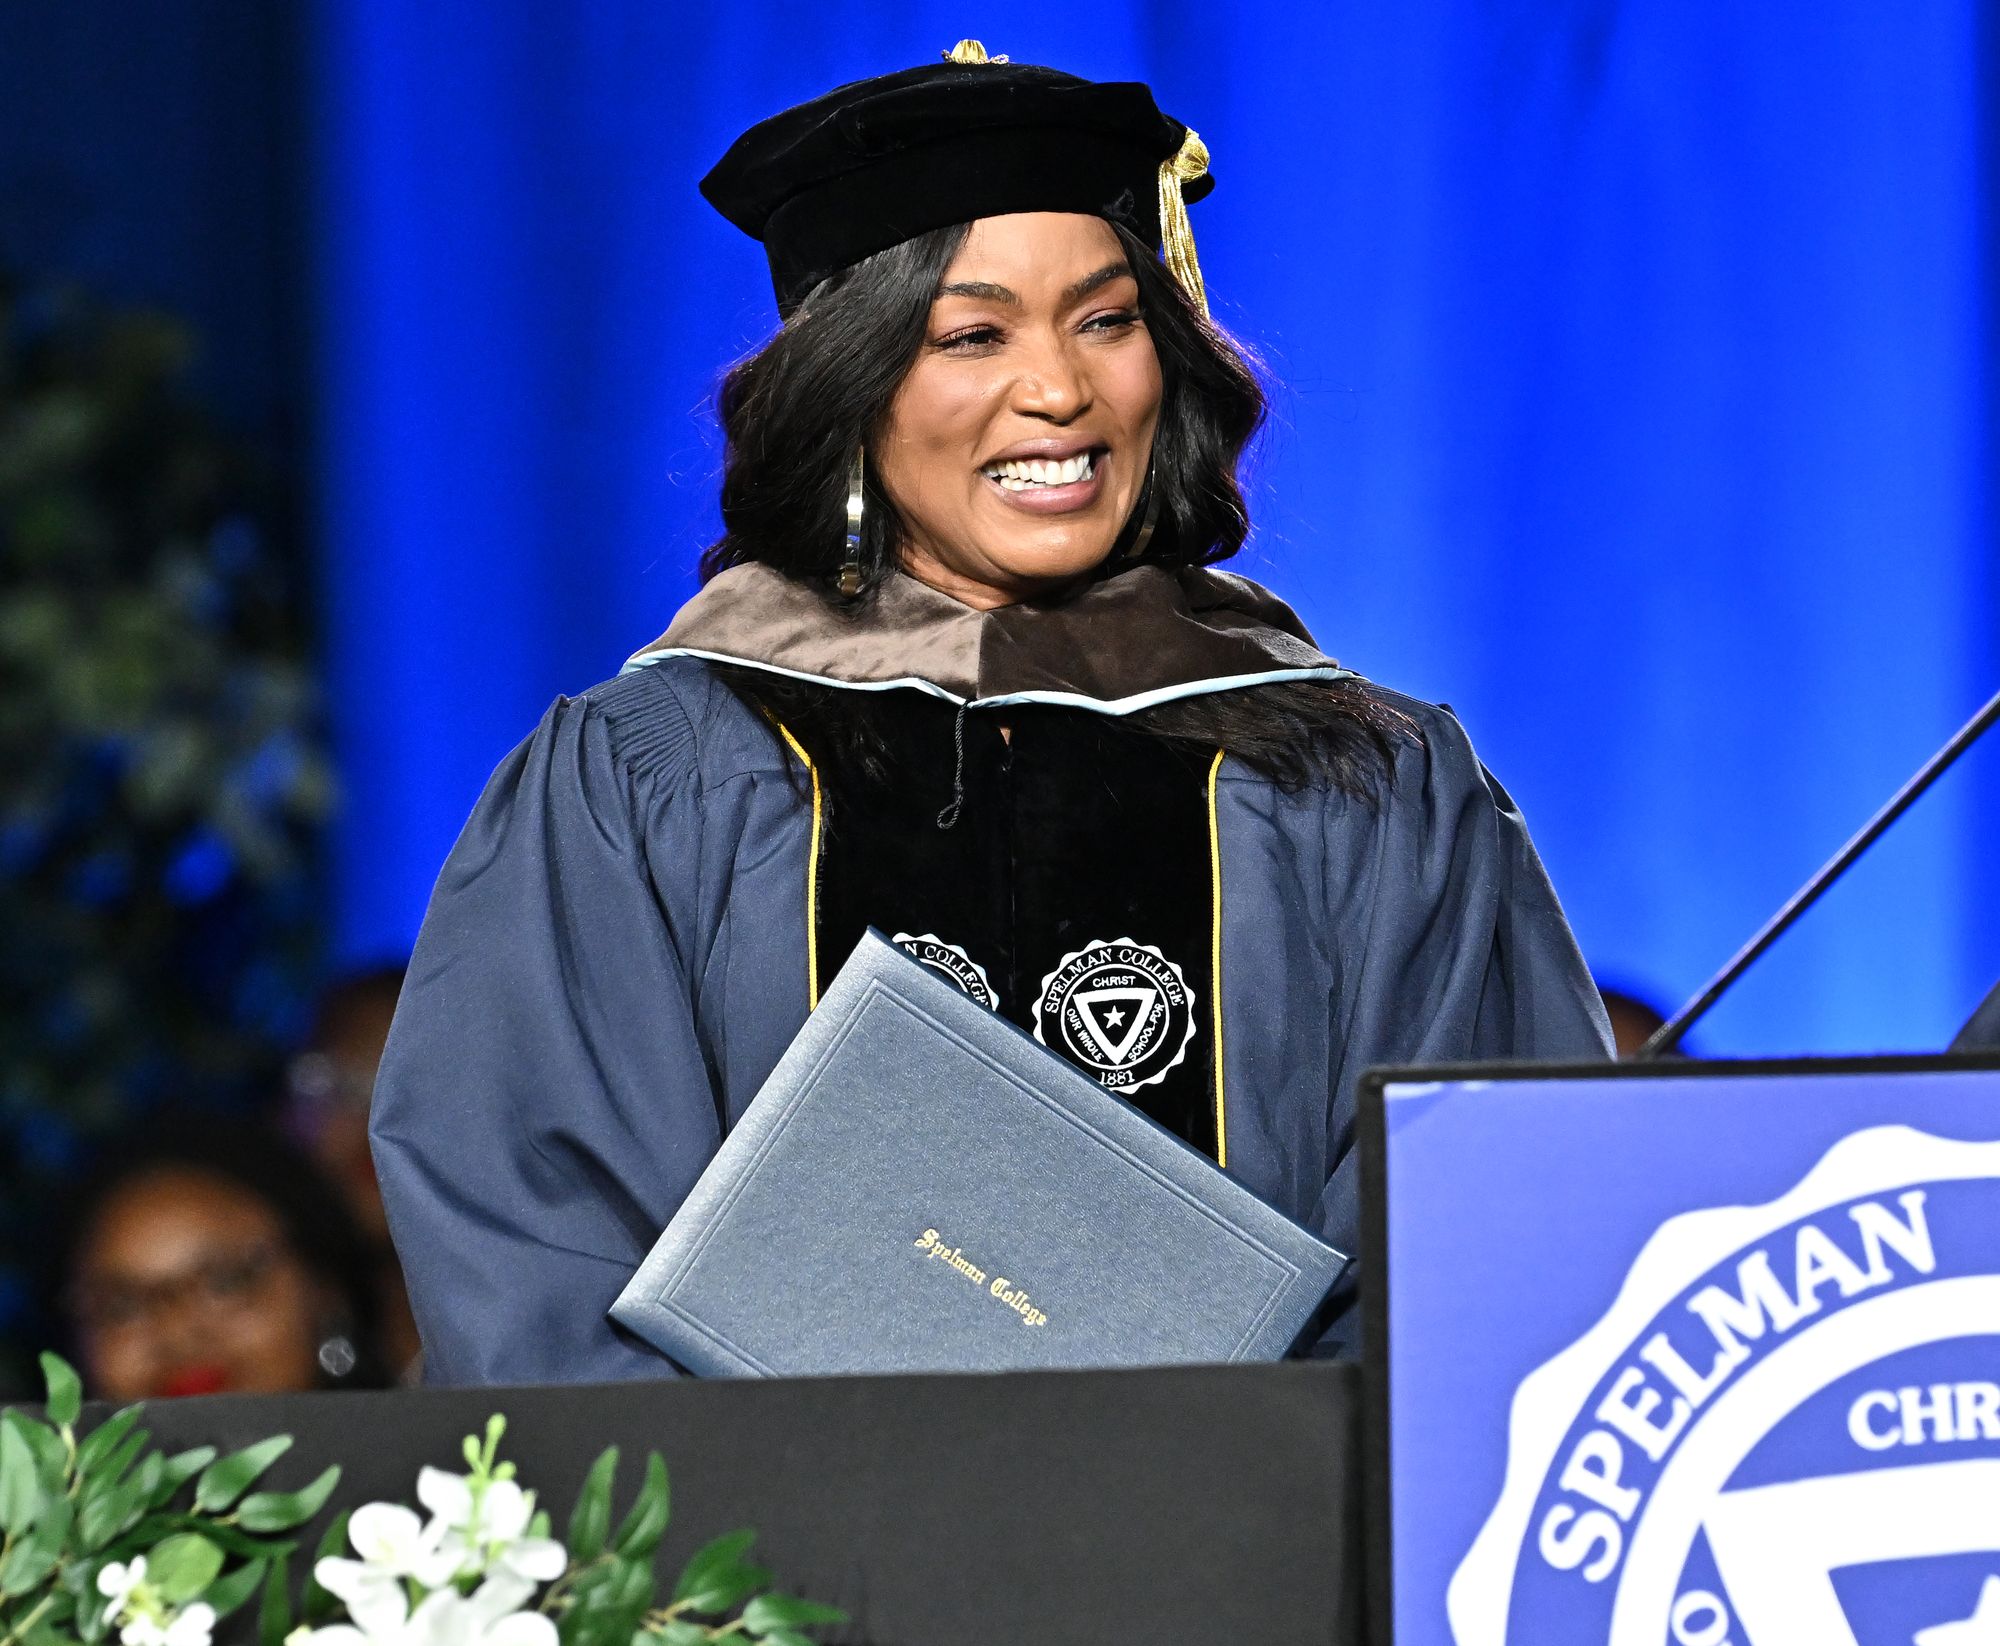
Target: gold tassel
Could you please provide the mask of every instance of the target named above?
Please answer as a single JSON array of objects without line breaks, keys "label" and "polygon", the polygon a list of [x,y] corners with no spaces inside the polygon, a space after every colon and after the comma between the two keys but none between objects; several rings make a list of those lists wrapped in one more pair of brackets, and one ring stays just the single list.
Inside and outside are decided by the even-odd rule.
[{"label": "gold tassel", "polygon": [[1167,266],[1205,317],[1210,313],[1184,197],[1184,185],[1208,173],[1210,153],[1194,131],[1189,128],[1178,153],[1160,165],[1158,187],[1163,256]]},{"label": "gold tassel", "polygon": [[949,52],[940,54],[946,60],[960,65],[1007,64],[1009,60],[1008,56],[989,57],[982,43],[975,39],[961,39]]}]

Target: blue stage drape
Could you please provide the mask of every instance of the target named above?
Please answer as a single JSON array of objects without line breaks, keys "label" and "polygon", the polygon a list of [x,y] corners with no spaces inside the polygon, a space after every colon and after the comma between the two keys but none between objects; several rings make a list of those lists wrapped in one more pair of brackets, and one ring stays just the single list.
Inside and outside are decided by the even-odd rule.
[{"label": "blue stage drape", "polygon": [[[1588,954],[1602,974],[1676,998],[1692,989],[2000,680],[2000,582],[1989,534],[1987,195],[1978,13],[1971,0],[1743,7],[1664,0],[1398,7],[1107,3],[1079,15],[977,4],[667,5],[647,0],[408,7],[397,0],[323,0],[314,41],[317,370],[328,665],[349,797],[337,856],[340,947],[357,957],[407,945],[437,866],[489,770],[557,693],[584,689],[666,625],[714,528],[718,442],[706,407],[718,372],[774,323],[759,250],[707,210],[695,180],[745,123],[835,83],[927,59],[959,37],[1097,77],[1143,77],[1209,141],[1220,186],[1192,215],[1218,315],[1265,356],[1279,389],[1254,488],[1261,529],[1238,567],[1286,592],[1337,656],[1384,682],[1454,705],[1528,816]],[[2000,969],[2000,746],[1979,752],[1715,1016],[1699,1044],[1713,1052],[1938,1045]]]}]

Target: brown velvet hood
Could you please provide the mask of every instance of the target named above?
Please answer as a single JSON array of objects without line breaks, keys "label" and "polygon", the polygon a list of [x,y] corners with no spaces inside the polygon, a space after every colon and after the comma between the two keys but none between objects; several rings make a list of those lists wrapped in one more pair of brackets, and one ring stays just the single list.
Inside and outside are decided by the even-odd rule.
[{"label": "brown velvet hood", "polygon": [[899,572],[852,606],[832,603],[811,586],[754,562],[723,571],[679,612],[663,636],[630,659],[628,670],[679,654],[759,667],[790,676],[858,688],[917,687],[959,703],[1050,702],[1122,714],[1178,698],[1268,681],[1341,677],[1345,672],[1319,649],[1284,601],[1246,578],[1212,569],[1138,565],[1049,600],[979,611]]}]

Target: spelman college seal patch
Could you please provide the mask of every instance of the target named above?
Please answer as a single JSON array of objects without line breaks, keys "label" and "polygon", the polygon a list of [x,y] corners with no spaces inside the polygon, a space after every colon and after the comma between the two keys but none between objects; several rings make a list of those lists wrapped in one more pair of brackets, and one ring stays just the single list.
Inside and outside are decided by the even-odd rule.
[{"label": "spelman college seal patch", "polygon": [[1157,1081],[1182,1060],[1195,1031],[1194,998],[1179,968],[1158,949],[1125,938],[1094,942],[1066,956],[1042,981],[1033,1033],[1038,1041],[1067,1055],[1112,1090],[1135,1089]]},{"label": "spelman college seal patch", "polygon": [[2000,1641],[2000,1164],[2000,1143],[1952,1141],[1895,1124],[1856,1131],[1832,1146],[1793,1190],[1766,1205],[1698,1210],[1664,1222],[1641,1249],[1608,1311],[1580,1339],[1524,1379],[1513,1398],[1505,1478],[1498,1500],[1450,1583],[1446,1605],[1457,1646],[1775,1646],[1973,1646]]},{"label": "spelman college seal patch", "polygon": [[932,934],[914,935],[898,931],[890,940],[928,968],[952,982],[971,998],[992,1010],[998,1010],[998,999],[986,972],[963,948],[945,941]]}]

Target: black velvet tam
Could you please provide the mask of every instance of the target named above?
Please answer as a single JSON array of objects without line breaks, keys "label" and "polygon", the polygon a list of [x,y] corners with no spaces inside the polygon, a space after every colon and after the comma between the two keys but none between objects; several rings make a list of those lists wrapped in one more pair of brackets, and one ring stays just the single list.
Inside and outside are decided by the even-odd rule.
[{"label": "black velvet tam", "polygon": [[[1026,64],[944,61],[842,86],[760,123],[741,135],[700,184],[704,196],[730,221],[764,243],[781,312],[788,313],[823,277],[923,232],[988,216],[1030,211],[1076,212],[1104,216],[1159,248],[1158,168],[1179,153],[1188,128],[1160,111],[1144,83],[1093,83],[1053,69]],[[1198,199],[1213,186],[1206,175],[1184,184],[1184,199]]]}]

